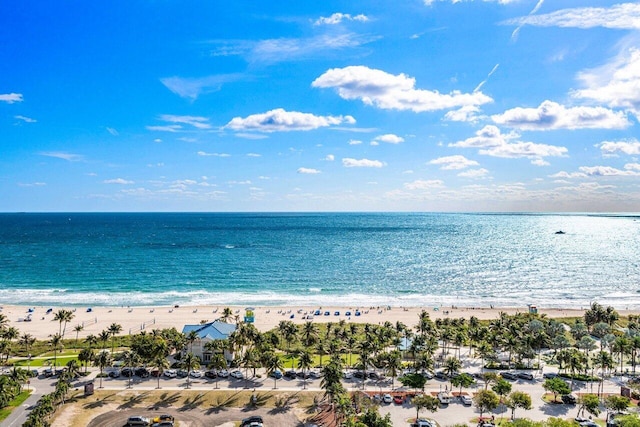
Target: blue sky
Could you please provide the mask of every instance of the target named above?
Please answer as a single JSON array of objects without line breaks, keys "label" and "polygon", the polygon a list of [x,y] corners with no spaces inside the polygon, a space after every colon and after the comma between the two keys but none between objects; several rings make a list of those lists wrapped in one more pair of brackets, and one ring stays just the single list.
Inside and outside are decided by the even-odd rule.
[{"label": "blue sky", "polygon": [[69,2],[11,1],[0,4],[0,211],[633,211],[640,212],[640,3],[591,0],[547,0],[259,1],[149,1]]}]

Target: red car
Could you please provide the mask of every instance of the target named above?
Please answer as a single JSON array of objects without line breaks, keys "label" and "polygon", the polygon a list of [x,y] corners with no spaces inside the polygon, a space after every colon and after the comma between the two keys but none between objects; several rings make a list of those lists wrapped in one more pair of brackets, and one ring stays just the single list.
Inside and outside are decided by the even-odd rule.
[{"label": "red car", "polygon": [[393,397],[393,400],[395,404],[402,404],[404,400],[405,399],[401,396],[397,395]]}]

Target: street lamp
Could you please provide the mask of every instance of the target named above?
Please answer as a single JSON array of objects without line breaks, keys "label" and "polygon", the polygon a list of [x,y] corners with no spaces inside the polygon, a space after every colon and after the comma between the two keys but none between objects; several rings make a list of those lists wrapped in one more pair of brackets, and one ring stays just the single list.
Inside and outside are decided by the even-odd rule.
[{"label": "street lamp", "polygon": [[[31,375],[30,364],[32,356],[29,352],[27,362],[28,369],[27,369],[29,377]],[[29,391],[30,380],[28,378],[27,383],[27,391]]]}]

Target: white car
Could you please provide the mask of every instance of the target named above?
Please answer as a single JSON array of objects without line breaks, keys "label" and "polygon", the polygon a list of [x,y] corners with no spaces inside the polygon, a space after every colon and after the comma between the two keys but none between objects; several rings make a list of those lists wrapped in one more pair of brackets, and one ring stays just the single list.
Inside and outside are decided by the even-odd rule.
[{"label": "white car", "polygon": [[193,378],[202,378],[203,374],[203,372],[199,370],[195,370],[190,372],[190,376]]},{"label": "white car", "polygon": [[168,378],[175,378],[177,377],[177,373],[176,370],[172,369],[169,369],[164,371],[164,376]]},{"label": "white car", "polygon": [[228,370],[224,369],[221,370],[217,372],[217,376],[221,378],[226,378],[230,375],[229,374]]},{"label": "white car", "polygon": [[238,379],[243,379],[243,375],[241,371],[237,370],[235,370],[230,373],[231,378],[232,377]]},{"label": "white car", "polygon": [[442,405],[447,405],[450,403],[451,399],[449,393],[445,392],[439,392],[437,396],[437,397],[439,401]]},{"label": "white car", "polygon": [[430,419],[418,419],[415,424],[418,427],[437,427],[437,425],[435,421]]},{"label": "white car", "polygon": [[467,395],[460,395],[460,400],[463,405],[467,406],[471,406],[473,402],[471,397]]},{"label": "white car", "polygon": [[384,403],[388,404],[392,403],[393,399],[391,395],[387,393],[383,395],[382,400]]}]

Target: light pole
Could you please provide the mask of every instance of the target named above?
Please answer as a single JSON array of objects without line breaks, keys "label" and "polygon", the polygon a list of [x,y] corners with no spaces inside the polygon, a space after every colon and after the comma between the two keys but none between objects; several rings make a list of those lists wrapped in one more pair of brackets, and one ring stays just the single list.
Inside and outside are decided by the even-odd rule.
[{"label": "light pole", "polygon": [[[28,364],[27,362],[28,369],[27,369],[29,377],[30,378],[31,372],[30,368],[30,364],[32,356],[29,352],[28,357]],[[30,391],[29,387],[30,385],[30,380],[31,379],[27,379],[27,391]]]}]

